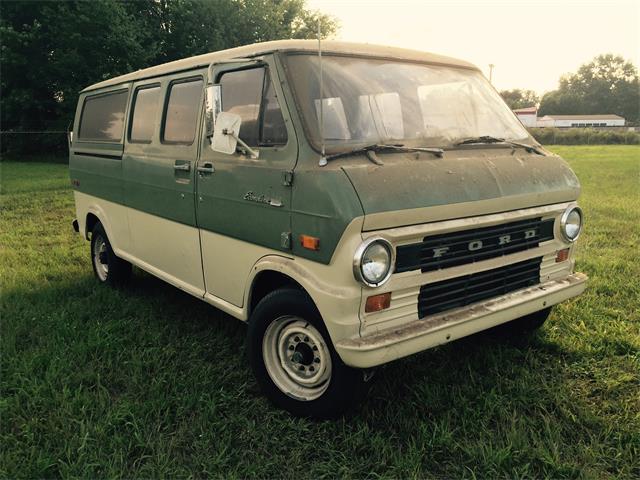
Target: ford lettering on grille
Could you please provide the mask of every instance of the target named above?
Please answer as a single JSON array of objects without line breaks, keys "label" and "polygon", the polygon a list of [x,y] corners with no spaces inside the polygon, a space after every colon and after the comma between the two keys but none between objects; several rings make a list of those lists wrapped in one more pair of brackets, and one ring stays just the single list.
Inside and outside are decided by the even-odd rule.
[{"label": "ford lettering on grille", "polygon": [[537,247],[541,242],[553,239],[553,219],[541,220],[539,217],[495,226],[472,229],[425,237],[422,242],[398,247],[397,252],[396,272],[401,272],[419,269],[423,271],[429,271],[483,260],[513,253]]}]

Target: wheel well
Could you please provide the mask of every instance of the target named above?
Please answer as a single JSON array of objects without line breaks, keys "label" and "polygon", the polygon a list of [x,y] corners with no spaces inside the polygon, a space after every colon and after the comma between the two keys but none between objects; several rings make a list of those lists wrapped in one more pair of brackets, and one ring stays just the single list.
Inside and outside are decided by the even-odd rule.
[{"label": "wheel well", "polygon": [[89,239],[89,233],[92,232],[92,231],[95,226],[99,221],[98,217],[94,214],[90,212],[87,216],[85,226],[85,238]]},{"label": "wheel well", "polygon": [[296,288],[305,291],[303,287],[300,284],[290,277],[282,273],[270,270],[266,270],[259,273],[254,279],[250,294],[249,313],[250,314],[260,301],[260,300],[273,291],[285,287]]}]

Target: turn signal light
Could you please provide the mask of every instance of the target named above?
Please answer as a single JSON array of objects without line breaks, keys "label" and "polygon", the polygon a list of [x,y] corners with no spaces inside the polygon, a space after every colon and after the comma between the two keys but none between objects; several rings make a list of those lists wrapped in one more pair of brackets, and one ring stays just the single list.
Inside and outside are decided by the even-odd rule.
[{"label": "turn signal light", "polygon": [[390,307],[391,293],[380,294],[368,297],[366,301],[365,308],[365,312],[368,313],[374,312],[386,309]]},{"label": "turn signal light", "polygon": [[319,238],[302,234],[304,235],[300,235],[300,238],[301,246],[306,249],[317,251],[319,250],[320,240]]},{"label": "turn signal light", "polygon": [[556,263],[557,263],[565,261],[569,258],[569,254],[570,250],[571,249],[567,248],[557,252],[556,261],[555,259]]}]

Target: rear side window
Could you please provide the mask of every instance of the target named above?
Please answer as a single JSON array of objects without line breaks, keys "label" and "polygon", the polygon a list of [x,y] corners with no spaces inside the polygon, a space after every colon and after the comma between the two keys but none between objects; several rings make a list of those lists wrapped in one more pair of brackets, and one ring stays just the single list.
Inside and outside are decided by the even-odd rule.
[{"label": "rear side window", "polygon": [[222,93],[222,111],[239,115],[242,120],[239,137],[250,146],[269,146],[285,144],[287,140],[286,129],[282,113],[267,71],[263,67],[226,73],[221,77],[220,82]]},{"label": "rear side window", "polygon": [[192,144],[195,138],[198,116],[201,106],[201,97],[203,89],[203,80],[200,78],[188,81],[172,84],[170,88],[163,130],[163,140],[168,143]]},{"label": "rear side window", "polygon": [[153,135],[160,97],[160,86],[146,87],[137,90],[134,103],[129,138],[130,142],[145,143],[150,143]]},{"label": "rear side window", "polygon": [[112,142],[121,142],[123,134],[125,113],[128,94],[128,89],[101,95],[90,96],[85,99],[81,116],[79,131],[79,140],[85,140],[105,141]]}]

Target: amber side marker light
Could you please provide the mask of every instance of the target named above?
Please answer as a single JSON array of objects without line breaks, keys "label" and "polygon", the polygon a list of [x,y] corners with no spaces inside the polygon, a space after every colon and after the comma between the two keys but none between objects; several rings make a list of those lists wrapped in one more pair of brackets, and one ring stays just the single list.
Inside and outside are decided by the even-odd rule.
[{"label": "amber side marker light", "polygon": [[320,238],[302,234],[304,235],[300,235],[300,242],[302,247],[306,249],[317,251],[320,249]]},{"label": "amber side marker light", "polygon": [[557,252],[556,260],[556,264],[567,260],[569,256],[569,252],[570,250],[571,249],[567,248]]},{"label": "amber side marker light", "polygon": [[365,308],[365,312],[368,313],[374,312],[389,308],[391,299],[391,292],[388,293],[380,294],[368,297],[366,301]]}]

